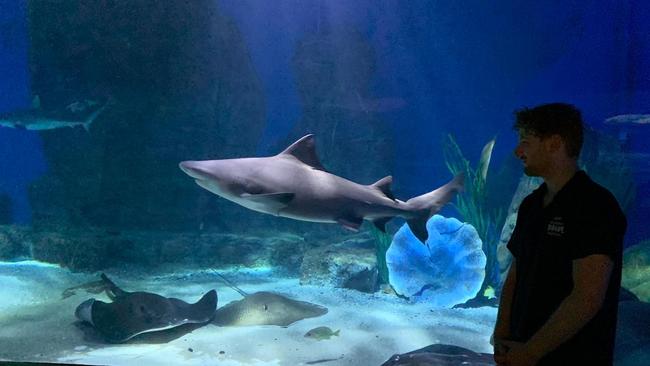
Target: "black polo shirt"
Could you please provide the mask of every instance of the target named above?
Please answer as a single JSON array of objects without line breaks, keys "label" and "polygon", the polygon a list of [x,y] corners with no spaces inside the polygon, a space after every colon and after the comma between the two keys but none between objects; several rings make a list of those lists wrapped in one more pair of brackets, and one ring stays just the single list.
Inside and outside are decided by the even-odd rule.
[{"label": "black polo shirt", "polygon": [[516,226],[507,247],[517,260],[517,278],[511,311],[511,335],[514,340],[525,342],[542,327],[573,288],[572,261],[594,254],[605,254],[612,258],[614,267],[603,306],[593,319],[572,338],[542,359],[539,365],[612,365],[622,262],[623,238],[626,228],[626,219],[613,195],[606,189],[592,181],[584,171],[578,171],[574,176],[557,194],[547,207],[543,207],[543,199],[548,187],[543,184],[523,200],[519,209]]}]

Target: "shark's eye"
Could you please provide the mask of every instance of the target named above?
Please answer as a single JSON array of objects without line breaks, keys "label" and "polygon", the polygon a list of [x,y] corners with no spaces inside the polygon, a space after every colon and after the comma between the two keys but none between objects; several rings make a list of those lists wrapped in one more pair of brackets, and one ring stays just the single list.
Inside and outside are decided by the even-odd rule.
[{"label": "shark's eye", "polygon": [[265,303],[264,305],[264,311],[267,311],[268,309],[268,307]]}]

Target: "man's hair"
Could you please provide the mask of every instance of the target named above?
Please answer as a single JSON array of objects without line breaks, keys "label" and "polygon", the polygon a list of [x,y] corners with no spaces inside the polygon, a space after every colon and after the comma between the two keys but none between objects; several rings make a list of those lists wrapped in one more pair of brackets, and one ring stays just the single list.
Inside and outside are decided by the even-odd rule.
[{"label": "man's hair", "polygon": [[559,135],[566,145],[566,151],[569,156],[577,158],[579,156],[583,142],[583,123],[580,111],[573,105],[562,103],[552,103],[537,106],[533,108],[523,108],[515,111],[516,122],[513,127],[516,130],[531,134],[541,138],[546,138],[555,134]]}]

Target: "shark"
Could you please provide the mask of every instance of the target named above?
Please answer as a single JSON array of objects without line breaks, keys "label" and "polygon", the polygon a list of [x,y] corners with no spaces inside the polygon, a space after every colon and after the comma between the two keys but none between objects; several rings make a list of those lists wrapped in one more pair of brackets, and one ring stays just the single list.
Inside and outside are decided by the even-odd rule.
[{"label": "shark", "polygon": [[[40,98],[36,95],[32,102],[31,109],[25,110],[21,110],[6,114],[0,115],[0,126],[12,128],[38,131],[62,128],[72,128],[80,126],[89,131],[90,126],[93,122],[106,108],[111,102],[110,100],[96,108],[97,102],[91,101],[77,102],[73,103],[66,107],[66,110],[72,113],[65,113],[69,118],[63,119],[55,117],[62,114],[55,111],[50,111],[42,109],[40,105]],[[95,110],[79,119],[79,112],[87,111],[92,109]]]},{"label": "shark", "polygon": [[605,120],[605,123],[610,124],[635,124],[637,125],[650,124],[650,114],[624,114],[622,115],[618,115],[610,117]]},{"label": "shark", "polygon": [[359,231],[364,220],[370,221],[384,233],[386,223],[396,216],[403,217],[414,235],[424,244],[428,238],[426,222],[463,189],[464,177],[461,173],[440,188],[405,201],[396,199],[391,190],[392,176],[387,176],[370,185],[362,185],[328,172],[321,163],[316,151],[315,135],[308,133],[275,156],[193,161],[183,161],[179,163],[180,169],[194,180],[201,187],[219,196],[252,210],[272,215],[305,221],[328,223],[337,223],[352,231]]}]

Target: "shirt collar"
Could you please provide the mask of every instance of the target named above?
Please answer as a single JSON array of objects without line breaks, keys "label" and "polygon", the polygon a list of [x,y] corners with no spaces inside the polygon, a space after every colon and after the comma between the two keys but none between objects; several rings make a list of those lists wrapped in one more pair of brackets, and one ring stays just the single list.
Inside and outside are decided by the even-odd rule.
[{"label": "shirt collar", "polygon": [[[554,197],[552,202],[559,202],[563,201],[567,197],[571,197],[586,179],[589,179],[585,171],[579,169],[574,175],[557,193]],[[546,193],[548,188],[546,183],[542,183],[533,193],[537,199],[541,201]]]}]

